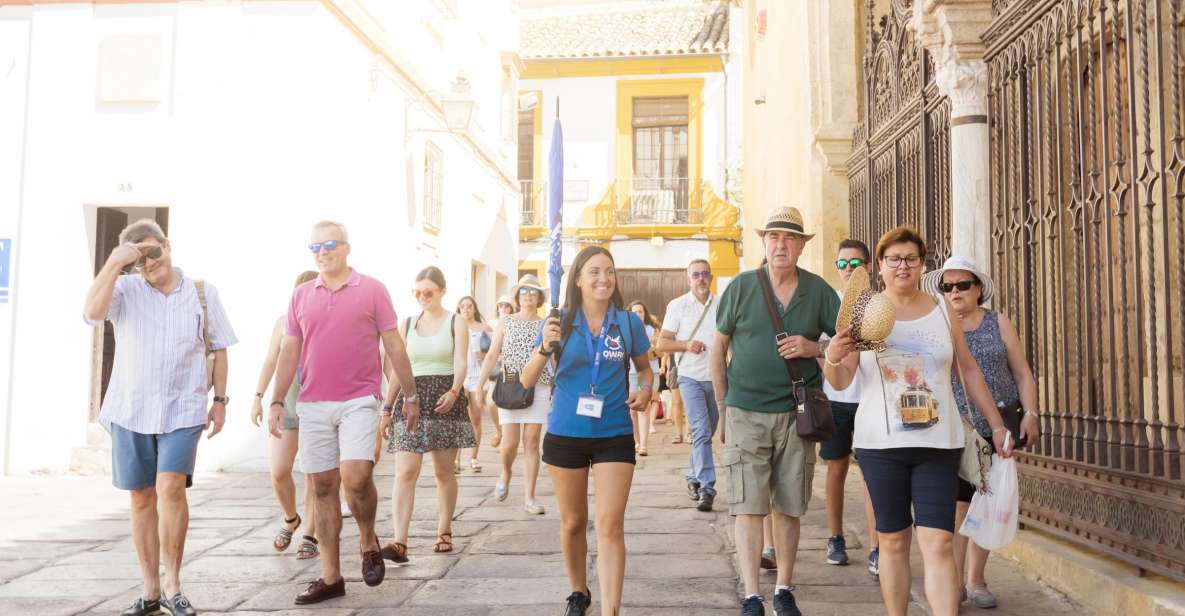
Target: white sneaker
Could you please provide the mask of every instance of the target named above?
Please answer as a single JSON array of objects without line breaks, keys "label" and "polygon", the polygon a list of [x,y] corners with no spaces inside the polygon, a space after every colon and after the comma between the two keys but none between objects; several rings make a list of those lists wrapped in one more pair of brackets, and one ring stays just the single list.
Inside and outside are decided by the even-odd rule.
[{"label": "white sneaker", "polygon": [[502,484],[498,483],[495,487],[495,496],[499,502],[505,501],[508,496],[508,487]]},{"label": "white sneaker", "polygon": [[545,507],[533,501],[532,501],[525,504],[524,509],[528,514],[537,515],[543,515],[546,511]]},{"label": "white sneaker", "polygon": [[348,502],[347,504],[344,500],[341,504],[341,514],[342,518],[349,518],[353,516],[353,514],[349,507]]}]

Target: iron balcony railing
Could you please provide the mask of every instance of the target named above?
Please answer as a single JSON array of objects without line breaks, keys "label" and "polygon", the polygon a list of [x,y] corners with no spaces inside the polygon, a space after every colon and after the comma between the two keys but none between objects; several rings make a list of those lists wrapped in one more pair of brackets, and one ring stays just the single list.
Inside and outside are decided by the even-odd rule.
[{"label": "iron balcony railing", "polygon": [[627,198],[628,207],[618,209],[618,222],[622,224],[699,224],[703,222],[703,212],[698,203],[692,204],[691,183],[688,178],[678,177],[633,177],[622,190]]},{"label": "iron balcony railing", "polygon": [[519,180],[522,201],[521,208],[520,225],[525,226],[537,226],[545,224],[546,217],[542,209],[546,201],[542,198],[543,192],[546,188],[546,182],[537,182],[533,180]]}]

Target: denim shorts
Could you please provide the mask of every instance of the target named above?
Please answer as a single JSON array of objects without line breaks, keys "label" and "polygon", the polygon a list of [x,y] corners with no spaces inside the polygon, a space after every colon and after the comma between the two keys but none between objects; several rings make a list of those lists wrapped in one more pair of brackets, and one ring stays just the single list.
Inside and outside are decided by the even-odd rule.
[{"label": "denim shorts", "polygon": [[959,486],[958,472],[962,449],[910,448],[857,449],[857,459],[873,504],[876,530],[883,533],[891,533],[903,530],[915,523],[911,510],[916,517],[916,526],[954,532],[955,509]]},{"label": "denim shorts", "polygon": [[196,458],[196,450],[205,426],[201,425],[179,429],[163,434],[144,434],[131,431],[112,422],[110,429],[112,444],[112,477],[114,486],[119,489],[138,490],[155,486],[157,474],[165,472],[181,473],[187,476],[186,487],[191,487]]},{"label": "denim shorts", "polygon": [[820,444],[819,457],[825,460],[836,460],[849,457],[852,452],[854,425],[858,403],[831,402],[831,408],[836,430],[832,436]]}]

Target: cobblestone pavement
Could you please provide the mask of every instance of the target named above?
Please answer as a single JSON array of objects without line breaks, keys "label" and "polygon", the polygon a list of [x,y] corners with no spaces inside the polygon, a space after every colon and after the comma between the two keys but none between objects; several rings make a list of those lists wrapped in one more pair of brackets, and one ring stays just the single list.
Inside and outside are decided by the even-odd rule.
[{"label": "cobblestone pavement", "polygon": [[[388,567],[386,582],[374,589],[361,584],[354,522],[344,522],[344,571],[349,582],[347,596],[310,607],[327,616],[394,614],[444,616],[561,614],[568,590],[558,539],[559,519],[546,471],[540,477],[539,498],[549,509],[544,516],[523,513],[520,458],[509,498],[501,503],[491,496],[497,475],[496,451],[482,449],[483,474],[464,470],[455,526],[457,552],[448,556],[431,553],[435,532],[435,496],[431,471],[426,467],[418,485],[408,567]],[[117,614],[139,593],[138,571],[127,518],[126,496],[112,489],[107,478],[73,477],[0,478],[0,615]],[[731,522],[722,502],[713,513],[699,513],[686,497],[682,477],[689,446],[670,444],[670,426],[660,426],[647,458],[640,457],[626,519],[627,575],[623,597],[628,615],[738,615],[739,578],[732,555]],[[277,555],[269,545],[280,519],[266,473],[225,473],[200,476],[190,495],[191,521],[183,577],[184,590],[202,613],[269,614],[299,613],[291,600],[318,571],[316,561],[297,561],[294,546]],[[804,614],[884,614],[877,583],[865,570],[867,552],[858,481],[850,477],[846,520],[852,567],[824,565],[826,531],[822,495],[824,469],[818,465],[812,505],[804,520],[796,574],[797,596]],[[988,578],[1002,605],[995,614],[1081,614],[1085,612],[1025,574],[1013,563],[993,557]],[[380,536],[390,536],[391,459],[382,460],[378,468]],[[915,601],[909,613],[924,615],[919,560],[915,566]],[[597,613],[595,560],[589,574]],[[772,594],[773,573],[763,572],[763,583]],[[590,549],[595,559],[595,537],[590,535]],[[964,615],[978,610],[964,605]]]}]

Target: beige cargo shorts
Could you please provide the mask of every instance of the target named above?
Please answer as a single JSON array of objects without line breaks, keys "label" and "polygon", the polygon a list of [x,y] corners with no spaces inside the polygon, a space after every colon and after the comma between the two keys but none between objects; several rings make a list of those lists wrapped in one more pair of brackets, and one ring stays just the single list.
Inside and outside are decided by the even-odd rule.
[{"label": "beige cargo shorts", "polygon": [[791,412],[777,413],[756,412],[729,406],[727,410],[726,435],[727,441],[717,460],[717,466],[727,469],[728,483],[727,497],[731,515],[767,515],[771,510],[793,517],[803,516],[810,501],[816,454],[814,444],[799,438],[795,432],[794,421],[795,414]]}]

